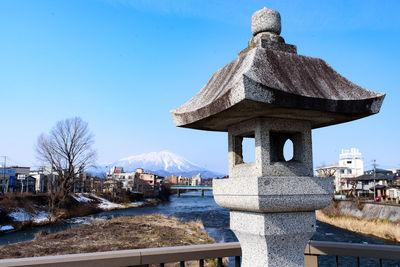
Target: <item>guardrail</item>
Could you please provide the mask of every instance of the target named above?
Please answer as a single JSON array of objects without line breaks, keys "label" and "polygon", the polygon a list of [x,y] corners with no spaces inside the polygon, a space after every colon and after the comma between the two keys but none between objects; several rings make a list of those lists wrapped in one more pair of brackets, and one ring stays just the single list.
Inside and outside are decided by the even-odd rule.
[{"label": "guardrail", "polygon": [[[0,260],[0,266],[26,266],[83,267],[95,267],[140,266],[144,267],[153,264],[164,267],[166,263],[177,262],[183,267],[187,261],[198,261],[200,267],[204,266],[205,259],[218,259],[218,266],[223,267],[222,257],[235,257],[234,266],[239,267],[240,265],[241,248],[239,242],[234,243],[221,243],[215,244],[169,247],[128,250],[102,252],[78,254],[38,257]],[[305,254],[305,266],[310,267],[318,267],[318,256],[323,255],[331,255],[336,256],[336,266],[338,266],[338,256],[351,256],[357,258],[358,266],[360,266],[360,258],[378,258],[382,267],[382,259],[400,260],[400,246],[363,244],[339,242],[315,241],[309,241],[306,247]]]}]

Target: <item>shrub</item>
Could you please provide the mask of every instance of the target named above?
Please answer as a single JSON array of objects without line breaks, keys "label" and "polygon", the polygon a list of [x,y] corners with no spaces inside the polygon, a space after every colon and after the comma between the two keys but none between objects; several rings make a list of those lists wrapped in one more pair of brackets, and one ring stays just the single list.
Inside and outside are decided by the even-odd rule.
[{"label": "shrub", "polygon": [[1,224],[5,225],[3,224],[8,224],[12,222],[13,221],[11,217],[7,214],[10,213],[5,209],[0,207],[0,226]]}]

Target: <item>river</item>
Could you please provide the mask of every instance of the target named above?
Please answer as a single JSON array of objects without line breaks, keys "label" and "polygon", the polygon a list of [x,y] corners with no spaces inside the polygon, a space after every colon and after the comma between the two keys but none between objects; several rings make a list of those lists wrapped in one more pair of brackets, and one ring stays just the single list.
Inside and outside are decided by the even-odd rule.
[{"label": "river", "polygon": [[[88,224],[95,221],[104,220],[125,216],[131,216],[156,213],[176,217],[185,221],[190,221],[201,220],[205,227],[205,231],[219,242],[233,242],[237,241],[236,237],[229,229],[229,211],[222,208],[217,205],[214,200],[211,191],[206,191],[204,197],[200,197],[200,192],[190,192],[183,194],[179,198],[173,194],[169,202],[163,202],[158,205],[139,208],[131,208],[106,211],[91,215],[69,219],[62,223],[58,224],[37,227],[27,230],[11,232],[0,236],[0,245],[33,239],[36,232],[44,230],[52,233],[71,228],[78,227],[83,224]],[[358,234],[335,227],[318,221],[316,233],[312,237],[313,240],[376,244],[397,244],[392,242],[368,236]],[[320,266],[335,266],[335,261],[334,257],[326,256],[319,256],[319,262]],[[339,257],[340,266],[357,266],[356,259],[351,257]],[[361,266],[379,266],[378,260],[372,259],[361,259]],[[400,261],[384,261],[384,266],[400,266]]]}]

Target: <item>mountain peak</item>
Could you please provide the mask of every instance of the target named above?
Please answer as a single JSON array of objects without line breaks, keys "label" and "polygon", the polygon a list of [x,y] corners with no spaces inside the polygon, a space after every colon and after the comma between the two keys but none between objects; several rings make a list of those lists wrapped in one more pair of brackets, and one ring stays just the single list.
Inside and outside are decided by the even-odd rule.
[{"label": "mountain peak", "polygon": [[126,172],[131,172],[136,170],[136,168],[142,168],[148,171],[159,175],[166,176],[173,174],[175,175],[190,176],[200,173],[204,177],[212,177],[223,176],[223,174],[218,173],[210,171],[186,159],[179,155],[167,150],[162,150],[164,151],[146,153],[125,157],[111,164],[108,164],[108,167],[117,166],[122,166]]}]

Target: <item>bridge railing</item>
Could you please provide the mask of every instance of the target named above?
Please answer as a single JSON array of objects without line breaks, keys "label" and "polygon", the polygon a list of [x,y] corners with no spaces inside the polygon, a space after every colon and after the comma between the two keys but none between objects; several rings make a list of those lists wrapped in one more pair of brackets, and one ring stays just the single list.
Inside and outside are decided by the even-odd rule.
[{"label": "bridge railing", "polygon": [[[10,259],[0,260],[0,266],[31,266],[80,267],[85,266],[102,267],[108,266],[112,267],[123,266],[148,266],[153,265],[162,267],[169,263],[173,262],[178,263],[182,267],[189,261],[197,261],[199,267],[203,267],[206,259],[217,259],[217,266],[223,267],[223,257],[234,257],[234,261],[229,265],[240,266],[240,260],[241,252],[240,243],[224,243],[201,245],[140,249],[77,254],[14,259]],[[315,241],[310,241],[307,246],[305,252],[305,266],[310,267],[314,267],[318,266],[318,257],[322,255],[331,255],[336,256],[336,266],[340,266],[338,259],[341,256],[351,256],[357,258],[358,266],[360,266],[360,258],[378,258],[381,267],[382,265],[382,259],[400,260],[400,246],[383,245],[360,244],[337,242]]]}]

